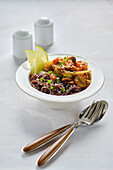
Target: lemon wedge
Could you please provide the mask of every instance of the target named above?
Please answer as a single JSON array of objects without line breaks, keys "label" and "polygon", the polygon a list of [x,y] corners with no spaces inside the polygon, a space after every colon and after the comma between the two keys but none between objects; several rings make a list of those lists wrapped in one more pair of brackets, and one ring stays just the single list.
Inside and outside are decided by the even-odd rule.
[{"label": "lemon wedge", "polygon": [[38,73],[43,70],[45,65],[48,61],[48,56],[45,50],[39,46],[37,46],[36,49],[36,61],[37,59],[36,64],[36,73]]},{"label": "lemon wedge", "polygon": [[31,67],[31,75],[38,73],[43,70],[45,65],[48,61],[48,56],[45,50],[42,48],[38,46],[36,48],[36,52],[31,50],[25,50],[27,57]]}]

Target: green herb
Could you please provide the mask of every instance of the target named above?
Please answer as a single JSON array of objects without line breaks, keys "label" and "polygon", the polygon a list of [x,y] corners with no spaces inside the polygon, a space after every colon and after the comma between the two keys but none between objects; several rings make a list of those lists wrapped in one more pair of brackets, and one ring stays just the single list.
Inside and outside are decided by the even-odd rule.
[{"label": "green herb", "polygon": [[53,71],[49,71],[49,74],[53,73],[51,72]]},{"label": "green herb", "polygon": [[50,89],[51,91],[53,88],[53,86],[51,86]]},{"label": "green herb", "polygon": [[59,64],[62,66],[63,65],[62,61],[59,61]]},{"label": "green herb", "polygon": [[57,83],[60,83],[60,78],[58,76],[56,79]]},{"label": "green herb", "polygon": [[64,74],[63,77],[67,77],[67,74]]},{"label": "green herb", "polygon": [[67,61],[68,60],[67,57],[65,57],[63,58]]},{"label": "green herb", "polygon": [[55,73],[56,78],[58,75],[58,73]]},{"label": "green herb", "polygon": [[48,80],[48,84],[51,84],[52,81],[50,80]]},{"label": "green herb", "polygon": [[44,78],[40,78],[41,83],[42,82],[45,82],[45,79]]},{"label": "green herb", "polygon": [[65,92],[65,88],[62,88],[62,92]]}]

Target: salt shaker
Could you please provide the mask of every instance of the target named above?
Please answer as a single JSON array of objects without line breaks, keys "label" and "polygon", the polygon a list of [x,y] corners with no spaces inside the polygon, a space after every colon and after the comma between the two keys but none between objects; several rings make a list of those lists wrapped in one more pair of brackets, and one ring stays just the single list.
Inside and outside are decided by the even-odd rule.
[{"label": "salt shaker", "polygon": [[29,49],[32,50],[32,34],[30,32],[23,29],[22,29],[18,31],[13,34],[13,53],[14,57],[18,59],[22,59],[25,60],[26,58],[25,49]]},{"label": "salt shaker", "polygon": [[53,21],[49,19],[46,17],[41,17],[41,18],[37,20],[34,24],[35,40],[35,44],[41,46],[46,49],[46,47],[51,46],[53,43]]}]

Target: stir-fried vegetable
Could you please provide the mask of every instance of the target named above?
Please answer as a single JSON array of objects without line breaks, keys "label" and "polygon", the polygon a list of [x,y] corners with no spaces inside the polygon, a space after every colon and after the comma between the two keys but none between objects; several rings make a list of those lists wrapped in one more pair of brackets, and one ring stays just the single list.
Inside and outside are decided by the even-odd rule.
[{"label": "stir-fried vegetable", "polygon": [[58,84],[61,80],[61,82],[68,82],[68,84],[72,84],[74,83],[78,86],[82,88],[87,88],[91,82],[91,70],[88,70],[88,63],[83,61],[76,61],[76,58],[74,56],[68,57],[69,56],[62,58],[61,57],[57,57],[57,58],[51,61],[46,63],[45,67],[45,71],[48,71],[52,80],[57,82]]},{"label": "stir-fried vegetable", "polygon": [[78,75],[79,76],[76,76],[74,80],[77,85],[83,88],[85,88],[87,86],[87,82],[86,81],[82,76]]}]

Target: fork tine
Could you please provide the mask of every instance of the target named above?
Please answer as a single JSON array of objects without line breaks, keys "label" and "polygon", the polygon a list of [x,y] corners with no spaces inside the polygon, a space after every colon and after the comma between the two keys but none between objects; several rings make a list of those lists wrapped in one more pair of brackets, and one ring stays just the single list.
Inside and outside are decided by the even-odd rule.
[{"label": "fork tine", "polygon": [[[101,112],[102,112],[104,104],[103,103],[100,103],[100,105],[98,105],[98,107],[96,109],[93,115],[92,115],[90,119],[92,119],[94,122],[99,114],[100,115]],[[99,107],[99,106],[101,106]],[[98,111],[99,110],[99,111]]]},{"label": "fork tine", "polygon": [[81,118],[85,118],[91,109],[95,104],[94,102],[96,101],[94,100],[87,110],[82,116]]}]

